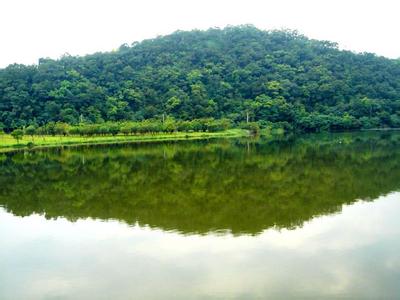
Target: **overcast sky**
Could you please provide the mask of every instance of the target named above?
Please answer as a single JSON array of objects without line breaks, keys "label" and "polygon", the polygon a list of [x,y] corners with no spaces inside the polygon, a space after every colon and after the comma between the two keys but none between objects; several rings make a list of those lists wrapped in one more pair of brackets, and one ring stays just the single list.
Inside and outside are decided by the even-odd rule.
[{"label": "overcast sky", "polygon": [[205,29],[211,27],[223,27],[227,25],[252,24],[261,29],[275,29],[284,28],[295,29],[312,38],[328,40],[338,42],[340,47],[359,52],[372,52],[392,58],[400,58],[400,41],[398,34],[400,27],[400,7],[399,0],[200,0],[130,0],[0,0],[0,68],[14,62],[28,64],[37,63],[38,58],[43,57],[57,58],[64,54],[81,55],[101,51],[110,51],[122,44],[167,34],[176,30]]}]

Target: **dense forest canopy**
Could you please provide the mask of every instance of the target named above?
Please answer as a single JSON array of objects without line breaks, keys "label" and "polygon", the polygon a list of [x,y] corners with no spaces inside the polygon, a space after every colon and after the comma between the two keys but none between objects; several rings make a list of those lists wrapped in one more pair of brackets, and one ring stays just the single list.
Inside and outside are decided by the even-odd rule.
[{"label": "dense forest canopy", "polygon": [[77,57],[66,55],[59,59],[40,59],[38,65],[29,66],[14,64],[0,70],[0,126],[7,130],[33,125],[38,126],[51,122],[63,122],[71,124],[129,120],[161,119],[163,115],[180,120],[190,120],[202,118],[226,118],[236,123],[248,120],[258,122],[262,125],[274,125],[306,131],[331,130],[382,127],[400,127],[400,60],[393,60],[367,53],[359,54],[339,50],[336,44],[325,41],[312,40],[294,31],[263,31],[247,25],[202,31],[196,30],[187,32],[179,31],[170,35],[122,46],[116,51]]}]

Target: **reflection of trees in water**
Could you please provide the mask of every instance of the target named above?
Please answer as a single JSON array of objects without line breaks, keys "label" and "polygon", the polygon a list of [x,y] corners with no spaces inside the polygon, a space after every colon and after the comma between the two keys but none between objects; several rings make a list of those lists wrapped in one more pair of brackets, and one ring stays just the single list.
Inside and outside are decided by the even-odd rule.
[{"label": "reflection of trees in water", "polygon": [[400,185],[400,134],[390,133],[315,135],[293,140],[287,139],[264,141],[253,141],[248,146],[247,141],[229,140],[206,142],[190,142],[159,144],[77,148],[8,154],[0,162],[0,204],[16,215],[29,215],[33,213],[43,213],[49,218],[62,216],[72,220],[89,217],[104,219],[117,219],[132,224],[137,223],[167,230],[176,230],[186,233],[204,233],[215,230],[229,230],[236,234],[245,233],[255,234],[269,227],[293,228],[316,216],[340,211],[342,205],[361,199],[374,199],[383,194],[396,190]]}]

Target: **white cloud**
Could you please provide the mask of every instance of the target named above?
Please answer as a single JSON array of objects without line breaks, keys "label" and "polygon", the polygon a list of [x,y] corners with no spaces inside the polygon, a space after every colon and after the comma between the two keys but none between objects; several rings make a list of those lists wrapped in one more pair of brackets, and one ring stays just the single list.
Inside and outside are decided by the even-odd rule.
[{"label": "white cloud", "polygon": [[302,0],[248,0],[244,1],[228,0],[205,0],[201,1],[179,0],[142,0],[138,1],[118,0],[1,0],[0,5],[0,35],[1,41],[0,68],[12,63],[36,63],[38,58],[43,57],[57,58],[65,53],[81,55],[98,51],[108,51],[122,44],[171,33],[176,30],[204,29],[214,27],[251,23],[262,29],[288,28],[297,30],[312,38],[336,41],[343,48],[359,51],[367,51],[394,58],[400,57],[400,42],[397,36],[397,30],[400,26],[400,20],[397,16],[400,6],[396,0],[367,0],[363,1],[353,0]]}]

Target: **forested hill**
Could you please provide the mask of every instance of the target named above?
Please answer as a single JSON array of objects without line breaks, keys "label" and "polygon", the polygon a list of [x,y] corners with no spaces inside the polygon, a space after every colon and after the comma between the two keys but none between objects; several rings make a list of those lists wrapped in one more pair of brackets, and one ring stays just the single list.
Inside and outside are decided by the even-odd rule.
[{"label": "forested hill", "polygon": [[80,122],[99,123],[104,121],[137,120],[159,118],[163,115],[186,120],[209,117],[217,118],[227,118],[237,123],[245,121],[246,117],[263,125],[281,126],[307,131],[323,129],[339,130],[344,129],[383,127],[400,127],[400,60],[389,59],[370,54],[357,54],[347,51],[340,51],[334,43],[309,39],[295,32],[287,31],[262,31],[250,25],[203,31],[177,32],[170,35],[122,46],[116,51],[79,57],[65,56],[58,60],[40,59],[38,65],[28,66],[15,64],[0,70],[0,126],[8,130],[33,124],[40,125],[54,121],[76,124]]}]

